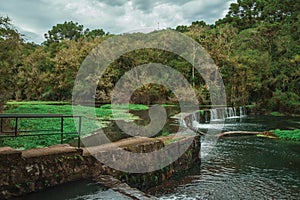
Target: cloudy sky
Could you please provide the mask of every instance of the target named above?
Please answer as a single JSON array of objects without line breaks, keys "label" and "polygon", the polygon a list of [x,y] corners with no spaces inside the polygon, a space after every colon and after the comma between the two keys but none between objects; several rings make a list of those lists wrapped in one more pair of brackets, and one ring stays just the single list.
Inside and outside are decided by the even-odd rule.
[{"label": "cloudy sky", "polygon": [[215,22],[219,18],[224,17],[228,10],[230,3],[237,1],[235,0],[0,0],[0,15],[10,17],[14,26],[22,33],[26,35],[25,37],[28,41],[32,41],[36,43],[40,43],[44,41],[44,34],[55,25],[67,21],[73,21],[83,25],[86,28],[94,29],[101,28],[108,32],[116,34],[120,33],[140,31],[147,32],[159,28],[174,28],[179,25],[190,25],[193,21],[202,20],[210,24]]}]

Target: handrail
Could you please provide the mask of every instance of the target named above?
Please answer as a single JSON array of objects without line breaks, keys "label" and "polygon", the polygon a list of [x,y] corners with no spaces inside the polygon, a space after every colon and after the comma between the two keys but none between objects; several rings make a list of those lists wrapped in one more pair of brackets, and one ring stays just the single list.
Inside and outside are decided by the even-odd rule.
[{"label": "handrail", "polygon": [[[0,114],[0,133],[14,133],[14,135],[0,135],[0,138],[11,137],[20,137],[35,136],[56,135],[61,135],[61,145],[63,142],[63,135],[66,134],[77,134],[78,136],[78,143],[77,145],[79,149],[80,147],[80,138],[81,132],[82,116],[65,115],[61,114]],[[18,125],[19,119],[35,119],[48,118],[60,118],[60,129],[54,129],[48,130],[50,129],[44,130],[20,130],[18,129]],[[77,131],[75,132],[64,132],[64,119],[66,118],[78,118],[79,122],[78,123]],[[3,119],[14,119],[15,121],[14,126],[12,131],[4,131],[3,128]],[[29,132],[50,132],[52,133],[34,134],[24,134],[20,135],[17,133],[27,133]]]}]

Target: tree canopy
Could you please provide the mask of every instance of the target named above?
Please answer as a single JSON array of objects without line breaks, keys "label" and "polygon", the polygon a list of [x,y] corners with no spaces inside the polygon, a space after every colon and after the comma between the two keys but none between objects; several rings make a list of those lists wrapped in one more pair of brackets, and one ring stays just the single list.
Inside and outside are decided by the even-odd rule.
[{"label": "tree canopy", "polygon": [[44,36],[46,39],[46,44],[56,43],[61,42],[65,40],[73,40],[77,41],[81,38],[87,37],[88,38],[104,37],[105,36],[109,33],[105,33],[103,29],[96,29],[94,30],[86,29],[85,30],[83,25],[78,24],[78,22],[69,21],[68,23],[67,21],[62,24],[58,24],[52,27],[52,29],[47,32]]},{"label": "tree canopy", "polygon": [[[209,53],[219,68],[226,88],[227,102],[232,105],[238,105],[255,104],[260,110],[300,113],[300,5],[300,1],[286,0],[239,0],[230,5],[229,11],[225,17],[219,20],[213,25],[209,25],[200,20],[193,22],[189,25],[179,25],[175,30],[187,35],[201,44]],[[45,35],[45,41],[42,45],[38,45],[25,43],[16,29],[12,26],[8,17],[0,17],[0,72],[1,76],[0,83],[0,105],[8,99],[23,100],[71,100],[71,95],[76,74],[83,60],[94,47],[111,35],[102,29],[91,30],[75,22],[70,21],[55,25]],[[136,66],[151,62],[161,63],[172,67],[184,75],[193,85],[200,103],[209,105],[210,99],[207,86],[202,77],[193,71],[192,66],[180,57],[171,53],[150,49],[144,49],[126,54],[117,59],[107,70],[99,82],[95,96],[96,100],[104,103],[110,100],[112,90],[119,79],[125,72]],[[135,103],[176,103],[176,99],[171,91],[161,86],[150,84],[136,91],[131,99]]]},{"label": "tree canopy", "polygon": [[0,16],[0,50],[1,48],[0,55],[0,95],[0,113],[3,108],[3,103],[10,98],[14,91],[14,81],[15,75],[18,71],[18,66],[20,62],[20,52],[22,48],[22,44],[23,42],[21,36],[16,29],[12,26],[11,21],[8,17],[4,17]]}]

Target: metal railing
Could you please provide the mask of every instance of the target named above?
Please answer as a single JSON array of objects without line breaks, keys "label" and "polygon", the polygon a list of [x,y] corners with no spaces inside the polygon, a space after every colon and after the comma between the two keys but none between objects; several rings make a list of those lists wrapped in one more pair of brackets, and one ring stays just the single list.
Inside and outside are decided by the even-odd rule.
[{"label": "metal railing", "polygon": [[[79,149],[80,147],[80,138],[81,130],[82,116],[65,115],[59,114],[0,114],[0,138],[15,137],[22,137],[39,136],[60,135],[61,139],[61,143],[62,145],[64,139],[64,135],[78,134],[77,135],[77,145]],[[19,129],[19,121],[22,119],[46,119],[46,118],[50,119],[51,118],[55,118],[60,119],[60,129],[43,129],[25,130]],[[64,128],[64,124],[65,118],[78,118],[78,124],[77,131],[71,132],[65,132]],[[14,126],[12,126],[13,122],[11,121],[10,120],[10,125],[11,129],[7,131],[8,130],[4,130],[4,125],[3,123],[4,119],[11,119],[15,121]],[[21,134],[24,133],[26,134]],[[31,134],[34,133],[36,134]]]}]

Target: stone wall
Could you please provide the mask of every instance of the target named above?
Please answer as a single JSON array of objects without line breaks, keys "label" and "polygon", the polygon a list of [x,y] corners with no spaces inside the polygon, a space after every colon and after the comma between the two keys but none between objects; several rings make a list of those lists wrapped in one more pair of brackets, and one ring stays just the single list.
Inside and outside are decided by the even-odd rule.
[{"label": "stone wall", "polygon": [[[200,141],[199,137],[190,137],[183,137],[179,140],[193,140],[192,144],[189,148],[179,159],[168,166],[157,171],[141,174],[132,174],[118,171],[102,164],[93,155],[93,149],[77,149],[68,145],[58,145],[47,148],[22,151],[18,151],[8,147],[4,147],[0,148],[0,199],[7,199],[16,196],[18,196],[37,191],[53,186],[81,179],[92,179],[97,180],[102,175],[111,175],[122,181],[127,183],[131,186],[144,190],[159,184],[166,179],[170,178],[176,173],[181,173],[192,167],[200,162],[199,154],[200,148]],[[172,136],[153,139],[147,138],[130,138],[114,143],[120,148],[129,151],[139,153],[147,151],[150,152],[157,150],[167,145],[178,145],[178,141],[172,141]],[[94,147],[94,152],[99,152],[99,147],[102,153],[110,150],[110,144]]]}]

